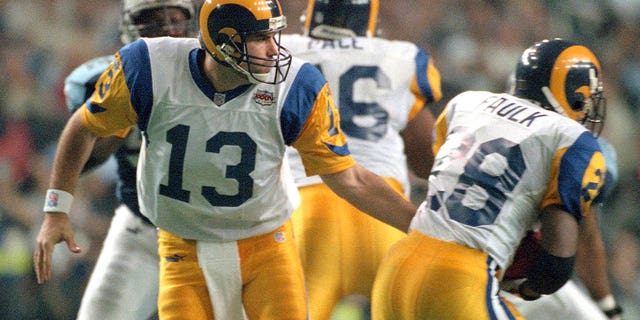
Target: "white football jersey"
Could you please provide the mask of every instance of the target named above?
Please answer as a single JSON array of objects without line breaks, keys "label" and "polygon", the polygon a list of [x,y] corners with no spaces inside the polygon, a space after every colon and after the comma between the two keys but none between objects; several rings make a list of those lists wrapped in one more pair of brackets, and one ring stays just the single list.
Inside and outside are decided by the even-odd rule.
[{"label": "white football jersey", "polygon": [[462,244],[479,249],[491,255],[502,268],[508,266],[522,237],[536,222],[541,209],[549,205],[558,205],[576,217],[579,222],[586,213],[592,201],[597,195],[605,177],[605,162],[596,138],[576,121],[544,109],[528,101],[505,94],[497,94],[488,92],[471,91],[460,94],[450,101],[436,123],[435,163],[429,178],[429,186],[427,198],[421,205],[410,227],[437,239]]},{"label": "white football jersey", "polygon": [[[283,165],[285,145],[292,145],[300,150],[307,164],[307,170],[316,174],[339,172],[353,165],[346,142],[333,115],[337,112],[330,97],[328,85],[320,73],[308,63],[294,58],[286,81],[278,85],[262,84],[242,86],[226,92],[216,92],[204,77],[198,61],[205,55],[197,39],[164,38],[140,39],[122,48],[116,56],[116,61],[101,75],[96,92],[83,108],[83,123],[97,135],[106,135],[136,123],[144,134],[138,166],[138,189],[141,212],[158,227],[188,239],[216,241],[231,241],[266,233],[282,225],[291,215],[294,205],[287,191],[286,169]],[[314,124],[305,126],[310,118]]]},{"label": "white football jersey", "polygon": [[[436,101],[441,98],[440,73],[434,66],[431,58],[424,50],[409,42],[363,37],[328,40],[315,39],[297,35],[282,35],[281,43],[296,56],[312,63],[321,71],[332,87],[332,93],[340,111],[340,125],[347,138],[352,155],[360,165],[381,176],[394,178],[403,184],[408,191],[408,176],[404,146],[400,133],[411,119],[424,107],[425,103]],[[288,147],[287,153],[296,183],[299,187],[322,182],[318,176],[307,177],[296,151]]]}]

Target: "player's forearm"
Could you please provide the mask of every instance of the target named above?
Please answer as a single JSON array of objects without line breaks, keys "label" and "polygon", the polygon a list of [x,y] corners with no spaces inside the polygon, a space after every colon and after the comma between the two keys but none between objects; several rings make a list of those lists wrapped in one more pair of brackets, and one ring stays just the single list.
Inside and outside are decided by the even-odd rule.
[{"label": "player's forearm", "polygon": [[60,137],[53,166],[49,187],[52,189],[58,189],[73,193],[76,183],[94,145],[96,138],[82,123],[80,113],[76,112],[68,121]]},{"label": "player's forearm", "polygon": [[407,157],[407,163],[409,167],[417,177],[428,179],[433,163],[434,156],[431,144],[433,139],[432,132],[434,125],[434,119],[431,111],[426,108],[417,114],[414,119],[407,124],[407,126],[401,133],[405,146],[405,153]]},{"label": "player's forearm", "polygon": [[594,300],[599,300],[611,294],[611,288],[609,283],[606,265],[606,256],[605,249],[597,223],[595,212],[591,212],[591,214],[583,219],[583,224],[581,228],[576,257],[576,273],[588,290]]},{"label": "player's forearm", "polygon": [[125,139],[115,136],[109,136],[111,137],[98,138],[94,144],[94,147],[84,167],[82,172],[85,173],[101,165],[107,161],[112,154],[114,154],[123,143]]},{"label": "player's forearm", "polygon": [[541,294],[552,294],[565,284],[569,279],[574,269],[576,249],[578,238],[578,224],[573,216],[559,207],[551,205],[544,208],[540,216],[542,241],[542,249],[531,269],[527,273],[527,280],[521,284],[518,290],[522,297],[526,300],[533,300],[539,298]]},{"label": "player's forearm", "polygon": [[403,198],[396,192],[380,177],[357,165],[356,166],[336,174],[322,176],[325,183],[337,194],[349,202],[360,210],[404,232],[408,230],[411,221],[417,209],[413,204]]},{"label": "player's forearm", "polygon": [[578,276],[584,284],[593,299],[597,300],[601,299],[611,293],[611,290],[606,271],[605,257],[599,258],[593,256],[588,262],[584,262],[582,258],[577,259],[576,266],[576,272]]}]

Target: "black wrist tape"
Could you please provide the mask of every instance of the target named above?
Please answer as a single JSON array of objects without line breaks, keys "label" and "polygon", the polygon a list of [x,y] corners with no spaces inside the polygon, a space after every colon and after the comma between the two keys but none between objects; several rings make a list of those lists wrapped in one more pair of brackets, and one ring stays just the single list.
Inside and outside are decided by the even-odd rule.
[{"label": "black wrist tape", "polygon": [[575,260],[575,256],[565,258],[552,255],[544,249],[542,249],[534,265],[527,274],[527,278],[529,283],[529,288],[541,294],[550,294],[556,291],[564,285],[569,279],[572,273]]},{"label": "black wrist tape", "polygon": [[623,310],[620,306],[616,305],[613,309],[604,311],[605,315],[609,318],[612,318],[619,315],[623,314]]}]

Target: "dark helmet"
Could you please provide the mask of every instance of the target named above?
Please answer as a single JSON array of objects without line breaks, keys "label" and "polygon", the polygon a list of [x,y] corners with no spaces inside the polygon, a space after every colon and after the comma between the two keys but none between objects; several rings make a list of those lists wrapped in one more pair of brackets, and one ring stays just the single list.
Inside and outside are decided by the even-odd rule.
[{"label": "dark helmet", "polygon": [[377,31],[377,23],[379,7],[379,0],[309,0],[306,13],[303,17],[304,21],[304,34],[315,38],[328,39],[336,39],[359,36],[374,37]]},{"label": "dark helmet", "polygon": [[600,64],[593,52],[586,47],[566,40],[556,38],[540,41],[524,51],[516,67],[515,78],[514,95],[523,98],[539,102],[545,108],[557,112],[581,123],[597,136],[603,128],[606,112],[606,101],[603,95],[602,77]]},{"label": "dark helmet", "polygon": [[[276,84],[285,80],[291,63],[291,56],[288,50],[280,45],[280,32],[287,27],[286,18],[283,14],[281,6],[278,0],[206,0],[201,8],[199,21],[200,29],[200,40],[203,46],[218,62],[231,67],[244,75],[251,81],[255,83],[259,82]],[[249,55],[247,51],[246,40],[249,35],[269,32],[277,32],[276,41],[279,53],[274,57],[265,59]],[[272,81],[267,81],[268,74],[260,74],[252,72],[252,65],[257,65],[273,67],[277,70]],[[246,68],[240,65],[246,62]]]}]

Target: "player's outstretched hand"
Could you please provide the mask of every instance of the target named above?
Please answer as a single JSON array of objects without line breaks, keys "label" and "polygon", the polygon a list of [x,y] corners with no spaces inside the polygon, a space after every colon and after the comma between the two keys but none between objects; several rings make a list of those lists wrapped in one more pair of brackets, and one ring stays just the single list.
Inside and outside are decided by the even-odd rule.
[{"label": "player's outstretched hand", "polygon": [[38,283],[41,284],[51,279],[51,272],[52,256],[55,245],[60,242],[65,241],[69,250],[74,253],[80,253],[81,249],[75,242],[73,229],[68,215],[64,213],[52,212],[47,212],[38,235],[34,256],[34,267],[36,274]]}]

